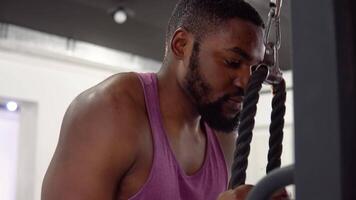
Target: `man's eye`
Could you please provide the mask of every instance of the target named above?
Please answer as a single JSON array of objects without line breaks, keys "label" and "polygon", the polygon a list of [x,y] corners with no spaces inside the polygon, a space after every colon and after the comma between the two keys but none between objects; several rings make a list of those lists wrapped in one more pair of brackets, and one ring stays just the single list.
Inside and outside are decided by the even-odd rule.
[{"label": "man's eye", "polygon": [[230,67],[236,69],[240,67],[241,65],[242,64],[238,61],[230,61],[226,60],[225,63],[226,64]]}]

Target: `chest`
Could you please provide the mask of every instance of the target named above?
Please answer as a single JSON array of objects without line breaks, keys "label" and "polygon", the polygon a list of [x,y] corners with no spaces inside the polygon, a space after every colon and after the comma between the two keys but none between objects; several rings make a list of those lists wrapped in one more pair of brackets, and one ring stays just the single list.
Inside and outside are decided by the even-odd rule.
[{"label": "chest", "polygon": [[206,136],[203,134],[199,137],[180,134],[179,137],[172,134],[167,134],[167,141],[168,150],[179,167],[187,175],[193,175],[200,170],[204,163],[206,157],[208,145]]},{"label": "chest", "polygon": [[[154,140],[153,140],[151,131],[148,131],[142,134],[140,145],[141,146],[139,156],[135,164],[122,179],[119,188],[118,195],[118,199],[127,199],[131,197],[137,193],[143,187],[150,177],[150,174],[152,170],[155,153]],[[179,168],[185,175],[189,176],[193,175],[200,170],[204,163],[206,156],[206,150],[207,146],[206,142],[206,138],[199,140],[195,141],[188,138],[181,138],[171,137],[167,136],[167,143],[163,143],[162,145],[166,145],[167,154],[165,159],[171,159],[171,162],[177,165]],[[156,159],[156,163],[161,161]],[[167,176],[171,176],[168,173]]]},{"label": "chest", "polygon": [[[173,135],[158,139],[153,137],[153,134],[150,130],[142,134],[142,140],[140,143],[140,155],[135,164],[123,178],[119,186],[118,199],[128,199],[133,196],[135,197],[140,194],[150,192],[158,185],[161,189],[160,193],[166,197],[162,199],[167,199],[167,195],[171,195],[180,191],[184,188],[189,192],[189,188],[194,188],[197,184],[202,184],[201,187],[206,187],[207,183],[203,183],[205,181],[199,181],[191,186],[189,182],[185,183],[185,178],[191,179],[190,178],[198,174],[202,174],[202,167],[209,168],[213,168],[217,166],[213,166],[205,167],[211,163],[206,163],[207,157],[208,141],[206,137],[197,139],[182,137],[178,138]],[[208,174],[204,174],[213,180],[220,188],[224,188],[227,181],[224,173],[217,173],[211,170]],[[221,169],[216,171],[224,172],[223,167],[225,167],[224,163],[220,162],[219,169]],[[151,189],[146,189],[151,187]]]}]

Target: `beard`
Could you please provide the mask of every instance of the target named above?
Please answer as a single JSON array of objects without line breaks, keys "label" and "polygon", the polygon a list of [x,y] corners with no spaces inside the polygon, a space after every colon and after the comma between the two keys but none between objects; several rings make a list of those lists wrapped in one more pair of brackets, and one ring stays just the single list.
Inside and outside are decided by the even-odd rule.
[{"label": "beard", "polygon": [[211,87],[201,74],[199,70],[201,67],[199,61],[199,50],[200,46],[199,42],[194,42],[193,50],[191,55],[187,73],[185,77],[185,82],[184,86],[190,97],[192,97],[198,112],[201,116],[203,121],[207,123],[211,128],[224,133],[229,133],[236,130],[239,123],[239,119],[240,111],[237,112],[235,116],[231,117],[227,117],[224,113],[224,106],[229,98],[237,95],[226,95],[214,101],[209,101],[208,99],[211,92]]}]

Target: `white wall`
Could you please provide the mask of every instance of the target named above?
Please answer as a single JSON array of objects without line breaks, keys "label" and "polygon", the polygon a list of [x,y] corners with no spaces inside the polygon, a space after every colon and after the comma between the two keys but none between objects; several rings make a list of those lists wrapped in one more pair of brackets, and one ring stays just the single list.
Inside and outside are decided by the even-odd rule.
[{"label": "white wall", "polygon": [[[25,200],[40,199],[41,182],[52,155],[56,146],[62,118],[66,109],[75,96],[84,90],[98,83],[112,74],[114,72],[97,68],[90,68],[73,63],[36,57],[31,56],[14,52],[8,52],[0,49],[0,96],[6,97],[22,101],[34,102],[38,105],[37,134],[32,136],[36,141],[35,155],[32,156],[35,167],[33,172],[26,171],[34,174],[34,196],[27,196]],[[24,135],[29,133],[20,133]]]},{"label": "white wall", "polygon": [[17,112],[11,112],[4,110],[0,110],[0,170],[0,199],[7,200],[15,200],[16,193],[17,157],[18,144],[19,126],[19,116]]}]

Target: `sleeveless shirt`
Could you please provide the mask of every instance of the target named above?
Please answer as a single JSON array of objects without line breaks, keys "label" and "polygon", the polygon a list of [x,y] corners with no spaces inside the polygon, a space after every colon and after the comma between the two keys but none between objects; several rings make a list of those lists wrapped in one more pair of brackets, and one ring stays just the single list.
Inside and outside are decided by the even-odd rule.
[{"label": "sleeveless shirt", "polygon": [[216,200],[219,194],[227,190],[228,179],[227,168],[223,153],[218,140],[214,132],[204,123],[206,139],[206,146],[204,162],[200,169],[192,175],[187,175],[180,166],[170,146],[166,131],[163,127],[159,103],[157,77],[155,73],[146,73],[142,74],[137,74],[141,82],[144,92],[146,108],[151,129],[153,148],[153,158],[149,176],[145,183],[137,193],[128,200]]}]

